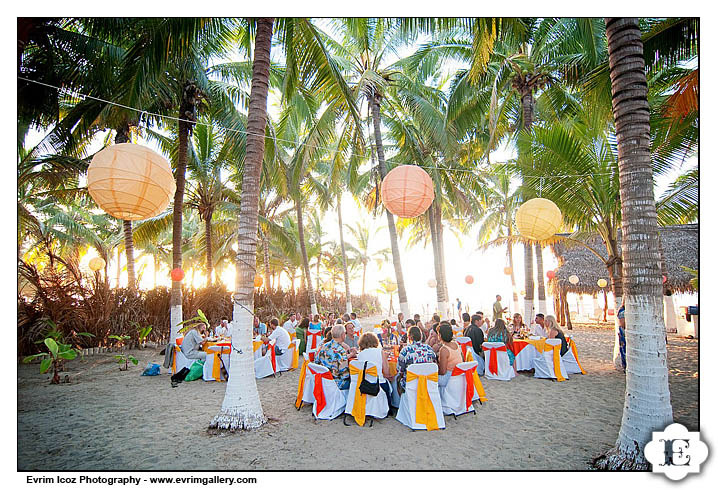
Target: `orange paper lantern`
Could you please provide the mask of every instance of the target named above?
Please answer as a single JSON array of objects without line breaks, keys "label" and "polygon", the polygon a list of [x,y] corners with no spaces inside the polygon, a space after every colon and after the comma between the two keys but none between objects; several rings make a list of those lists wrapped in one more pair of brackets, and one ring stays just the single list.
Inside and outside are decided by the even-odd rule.
[{"label": "orange paper lantern", "polygon": [[555,276],[555,272],[552,270],[548,270],[550,271],[547,271],[546,275],[549,279],[553,279]]},{"label": "orange paper lantern", "polygon": [[185,274],[182,268],[176,268],[171,271],[171,277],[173,281],[177,282],[181,281],[184,277]]},{"label": "orange paper lantern", "polygon": [[467,275],[465,278],[465,282],[468,284],[472,284],[474,281],[474,279],[472,275]]},{"label": "orange paper lantern", "polygon": [[95,257],[90,260],[88,265],[91,271],[98,271],[104,268],[106,264],[104,259],[100,257]]},{"label": "orange paper lantern", "polygon": [[166,209],[176,190],[176,186],[169,163],[163,156],[148,148],[137,144],[123,143],[107,147],[94,155],[87,172],[88,191],[97,205],[110,215],[122,220],[141,220],[156,216]]},{"label": "orange paper lantern", "polygon": [[507,275],[511,275],[512,271],[512,268],[510,267],[505,267],[504,270],[504,274]]},{"label": "orange paper lantern", "polygon": [[412,218],[423,214],[429,207],[434,199],[433,181],[427,172],[415,165],[402,165],[391,170],[382,181],[381,190],[381,196],[384,206],[393,214],[402,218]]},{"label": "orange paper lantern", "polygon": [[257,288],[261,287],[263,283],[263,278],[259,275],[255,275],[254,282],[254,287]]}]

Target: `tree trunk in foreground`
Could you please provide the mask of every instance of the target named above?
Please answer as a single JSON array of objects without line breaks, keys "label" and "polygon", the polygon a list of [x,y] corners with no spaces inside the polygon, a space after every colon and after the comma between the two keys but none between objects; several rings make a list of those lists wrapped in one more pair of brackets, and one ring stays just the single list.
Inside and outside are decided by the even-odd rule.
[{"label": "tree trunk in foreground", "polygon": [[652,437],[652,432],[663,429],[673,421],[668,382],[668,372],[658,247],[658,230],[653,188],[649,130],[649,109],[642,40],[637,18],[606,18],[613,109],[617,136],[622,223],[623,279],[626,329],[626,389],[622,422],[615,447],[593,461],[601,469],[643,470],[649,468],[642,449]]},{"label": "tree trunk in foreground", "polygon": [[[398,243],[396,228],[393,215],[386,209],[387,220],[391,243],[393,265],[394,265],[396,279],[399,298],[399,306],[406,319],[410,317],[408,301],[405,287]],[[370,100],[374,130],[379,171],[381,179],[384,179],[387,173],[383,146],[381,134],[380,103],[380,95],[374,95]]]},{"label": "tree trunk in foreground", "polygon": [[213,259],[212,240],[212,214],[211,212],[205,221],[205,235],[206,253],[207,287],[212,286]]},{"label": "tree trunk in foreground", "polygon": [[[519,308],[518,293],[516,283],[514,270],[513,253],[513,246],[510,240],[507,244],[507,254],[509,261],[510,274],[512,290],[513,312],[518,312]],[[510,216],[507,210],[506,214],[507,234],[509,238],[512,236],[512,228]]]},{"label": "tree trunk in foreground", "polygon": [[264,262],[264,286],[266,291],[269,291],[272,286],[271,283],[271,278],[269,248],[269,244],[267,238],[265,234],[260,227],[258,229],[262,242]]},{"label": "tree trunk in foreground", "polygon": [[[351,300],[351,296],[347,264],[346,251],[343,230],[343,224],[341,208],[341,192],[338,196],[337,205],[338,220],[340,235],[340,242],[342,254],[342,264],[346,295],[346,309],[349,314],[353,311]],[[362,295],[364,294],[364,290],[362,288]]]},{"label": "tree trunk in foreground", "polygon": [[266,422],[256,385],[252,344],[254,285],[256,265],[260,179],[265,144],[264,139],[267,116],[267,100],[273,19],[262,18],[257,20],[257,25],[247,126],[247,137],[245,166],[242,184],[235,289],[232,325],[232,349],[230,357],[230,373],[221,410],[210,422],[209,429],[229,431],[258,428]]},{"label": "tree trunk in foreground", "polygon": [[524,243],[524,262],[525,284],[524,309],[524,318],[532,318],[534,314],[534,292],[533,269],[533,246],[529,243]]},{"label": "tree trunk in foreground", "polygon": [[443,229],[441,207],[440,203],[436,203],[435,210],[435,223],[437,235],[437,248],[439,260],[439,274],[438,283],[440,288],[440,293],[443,300],[439,302],[439,311],[447,320],[453,317],[453,311],[450,311],[449,306],[450,298],[449,300],[448,284],[446,276],[443,235]]},{"label": "tree trunk in foreground", "polygon": [[434,270],[434,276],[437,283],[436,290],[435,288],[436,293],[437,309],[440,314],[444,314],[441,310],[442,297],[440,279],[440,263],[438,247],[438,240],[436,222],[436,216],[433,211],[434,203],[432,203],[429,208],[427,214],[429,225],[433,256]]},{"label": "tree trunk in foreground", "polygon": [[302,256],[303,278],[304,283],[308,296],[312,315],[316,315],[318,312],[314,290],[311,280],[310,270],[306,248],[302,209],[301,202],[301,198],[296,200],[297,226],[301,252]]}]

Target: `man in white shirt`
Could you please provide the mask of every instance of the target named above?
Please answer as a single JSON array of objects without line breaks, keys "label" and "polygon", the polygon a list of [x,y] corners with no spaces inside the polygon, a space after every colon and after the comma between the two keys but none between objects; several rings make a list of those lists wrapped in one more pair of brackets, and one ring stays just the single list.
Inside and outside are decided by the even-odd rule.
[{"label": "man in white shirt", "polygon": [[351,319],[351,321],[354,325],[354,331],[357,332],[362,332],[362,327],[360,322],[357,317],[356,313],[352,312],[350,315]]},{"label": "man in white shirt", "polygon": [[548,334],[544,326],[544,314],[538,313],[535,318],[535,324],[532,328],[532,335],[544,337],[548,337]]},{"label": "man in white shirt", "polygon": [[286,333],[292,331],[292,333],[295,329],[296,314],[295,316],[294,312],[290,317],[282,326]]},{"label": "man in white shirt", "polygon": [[271,332],[269,336],[264,338],[265,344],[273,340],[276,340],[275,347],[275,354],[280,355],[287,350],[291,342],[289,334],[285,328],[279,325],[278,319],[274,318],[270,321],[269,329],[270,327]]},{"label": "man in white shirt", "polygon": [[215,335],[218,337],[231,337],[231,327],[229,326],[227,318],[223,317],[220,324],[215,328]]},{"label": "man in white shirt", "polygon": [[297,312],[295,316],[295,320],[292,323],[292,328],[295,329],[299,325],[297,324],[301,323],[302,317],[301,313]]}]

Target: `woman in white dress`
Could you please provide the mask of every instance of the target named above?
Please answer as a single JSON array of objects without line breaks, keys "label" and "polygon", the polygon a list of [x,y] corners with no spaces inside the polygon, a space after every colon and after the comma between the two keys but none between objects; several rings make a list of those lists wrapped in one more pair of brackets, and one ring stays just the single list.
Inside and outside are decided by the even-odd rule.
[{"label": "woman in white dress", "polygon": [[[372,332],[366,332],[361,335],[358,341],[359,351],[356,358],[360,361],[367,361],[372,363],[377,366],[379,386],[385,391],[388,400],[391,400],[391,391],[389,382],[393,380],[394,376],[390,376],[390,371],[387,354],[380,346],[379,340],[376,334]],[[392,413],[391,406],[390,408],[390,416]]]}]

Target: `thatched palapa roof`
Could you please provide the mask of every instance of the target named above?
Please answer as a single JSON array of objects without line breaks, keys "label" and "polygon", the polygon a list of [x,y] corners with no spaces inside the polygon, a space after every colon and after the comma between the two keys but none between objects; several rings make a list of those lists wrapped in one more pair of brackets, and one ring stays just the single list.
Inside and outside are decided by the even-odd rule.
[{"label": "thatched palapa roof", "polygon": [[[559,266],[555,271],[555,277],[549,281],[549,286],[554,292],[559,287],[564,288],[567,292],[590,295],[602,292],[596,282],[601,278],[605,279],[610,289],[610,280],[608,272],[604,264],[587,248],[560,241],[549,245],[552,251],[558,260]],[[693,276],[681,266],[698,269],[698,224],[690,224],[659,227],[659,232],[666,264],[667,276],[666,287],[674,292],[695,292],[689,282]],[[607,259],[606,247],[599,235],[595,234],[585,242]],[[572,275],[576,275],[579,279],[578,284],[574,285],[567,280]],[[620,248],[620,231],[619,229],[618,240]]]}]

